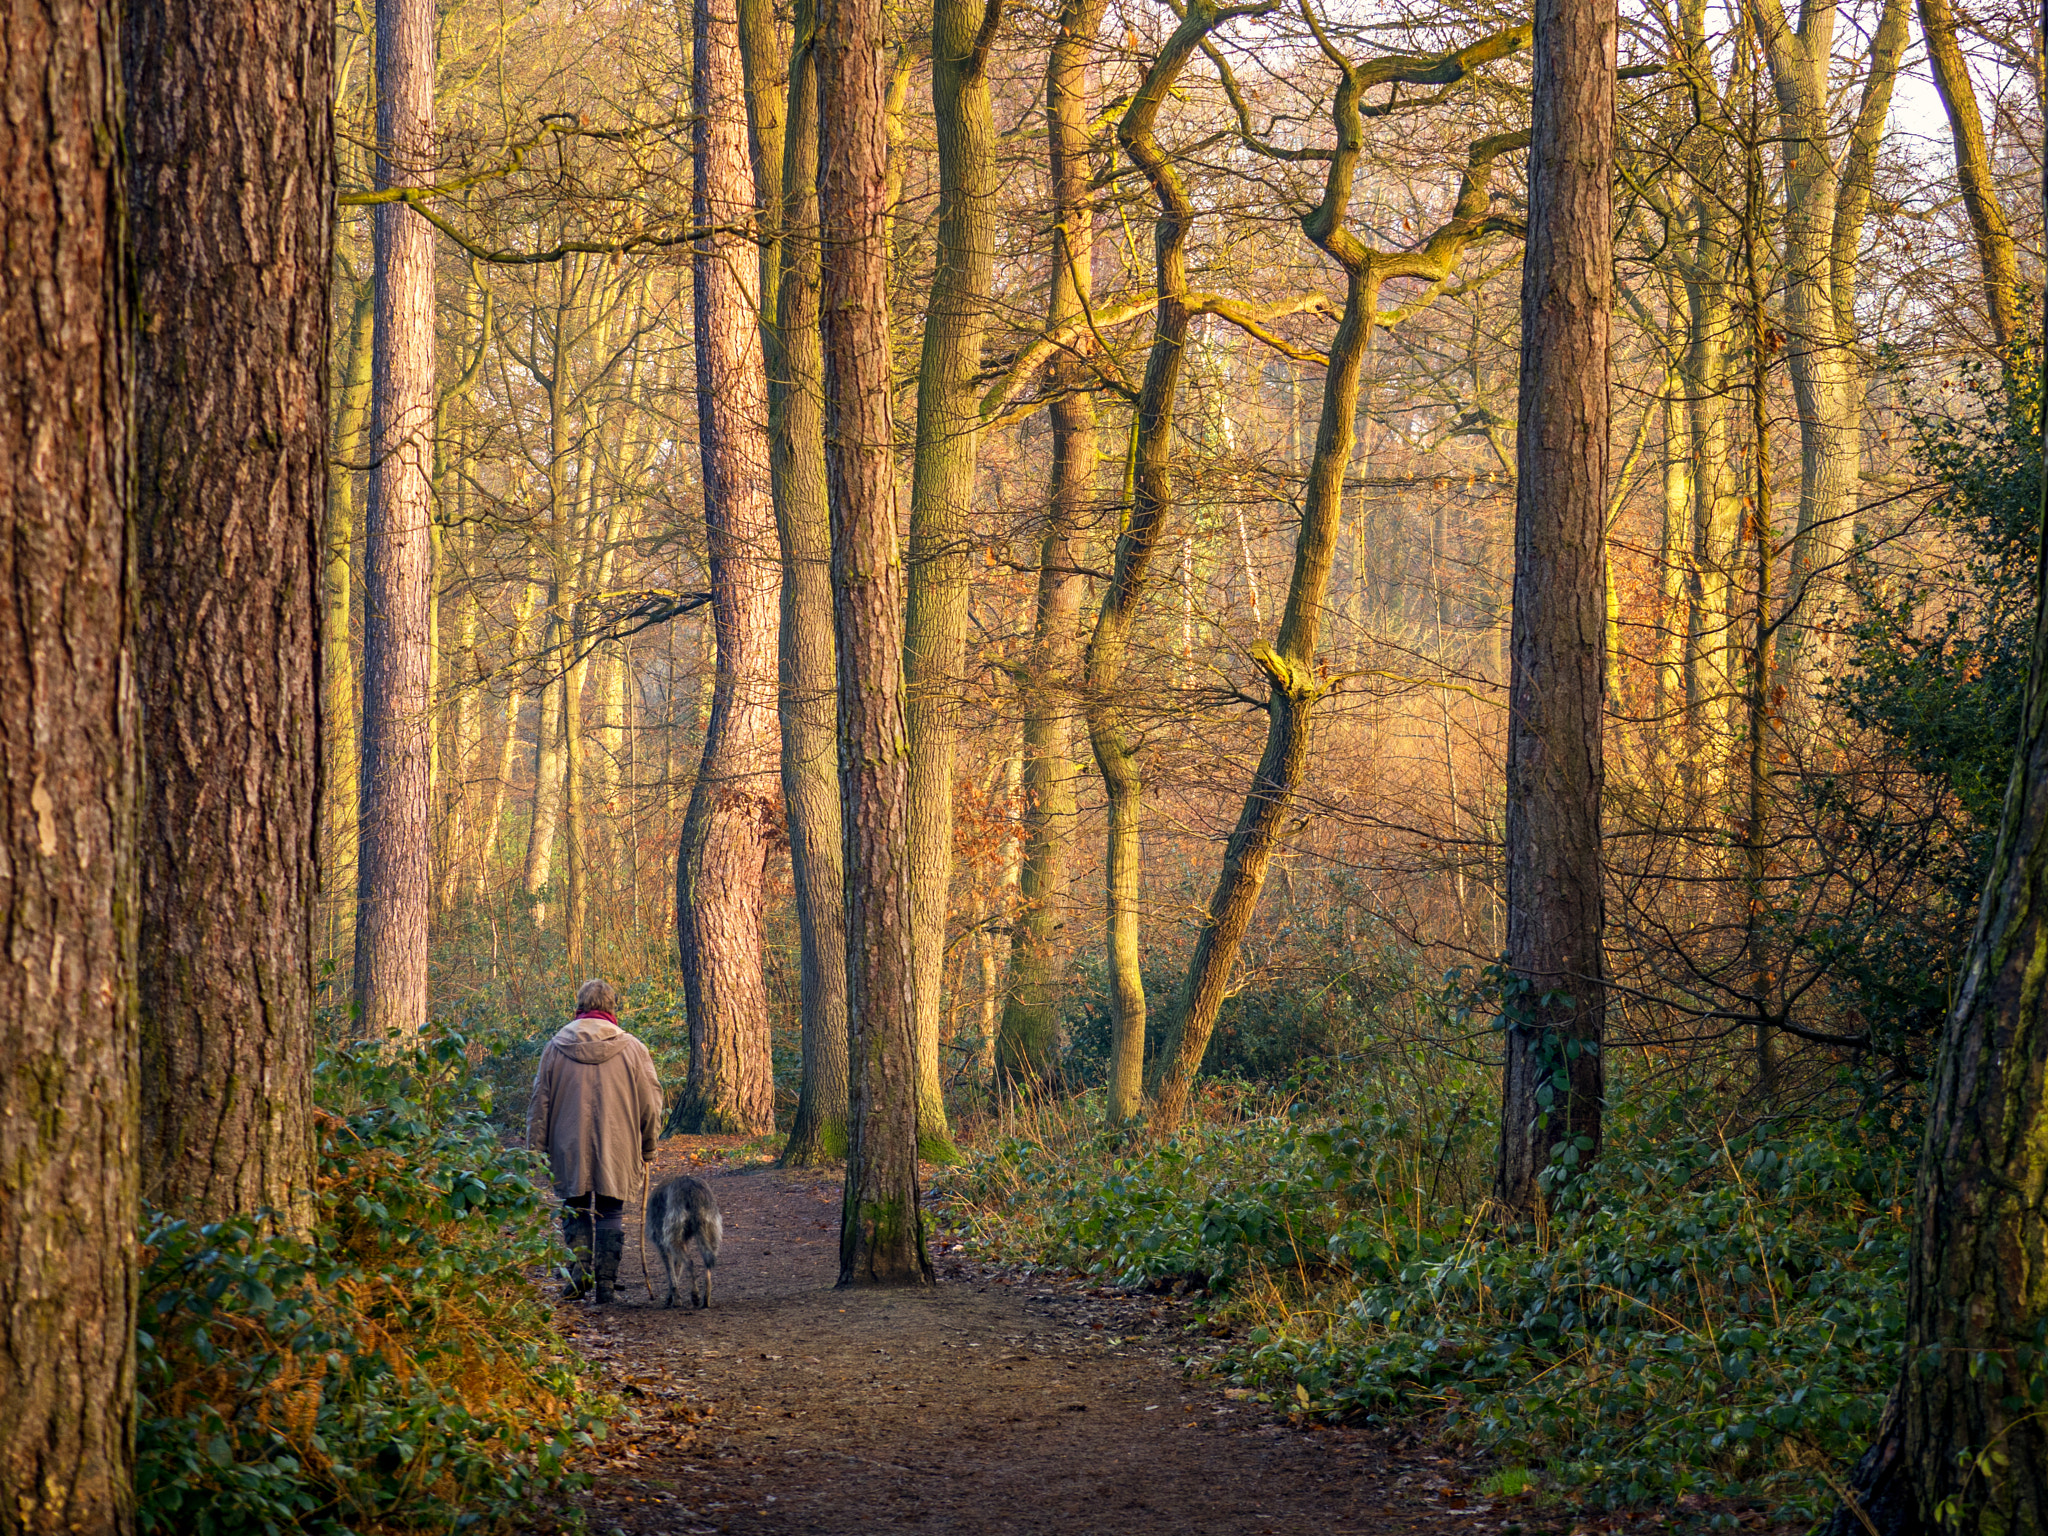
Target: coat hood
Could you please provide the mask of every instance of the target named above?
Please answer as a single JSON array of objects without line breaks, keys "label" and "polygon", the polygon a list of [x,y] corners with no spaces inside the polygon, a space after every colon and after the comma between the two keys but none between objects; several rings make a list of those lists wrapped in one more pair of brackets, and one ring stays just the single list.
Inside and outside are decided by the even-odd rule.
[{"label": "coat hood", "polygon": [[606,1019],[580,1016],[564,1026],[553,1038],[551,1044],[571,1060],[584,1064],[600,1065],[618,1056],[632,1037],[617,1024]]}]

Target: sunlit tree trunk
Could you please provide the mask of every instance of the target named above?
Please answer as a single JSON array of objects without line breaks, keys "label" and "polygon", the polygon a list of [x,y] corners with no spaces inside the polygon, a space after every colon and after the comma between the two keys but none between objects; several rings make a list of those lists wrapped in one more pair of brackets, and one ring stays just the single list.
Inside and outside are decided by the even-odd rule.
[{"label": "sunlit tree trunk", "polygon": [[[1659,408],[1663,417],[1662,514],[1660,526],[1653,699],[1649,730],[1652,760],[1661,778],[1669,779],[1675,750],[1682,748],[1685,704],[1684,663],[1688,625],[1687,583],[1693,544],[1694,484],[1690,422],[1681,369],[1674,363],[1667,368]],[[1670,318],[1676,322],[1680,313],[1675,305]]]},{"label": "sunlit tree trunk", "polygon": [[766,328],[772,474],[782,571],[778,710],[782,734],[781,777],[789,835],[800,942],[802,1047],[798,1110],[782,1157],[799,1167],[845,1156],[847,1141],[847,985],[831,574],[831,530],[827,498],[819,321],[820,247],[818,239],[818,104],[812,0],[798,0],[784,133],[775,324]]},{"label": "sunlit tree trunk", "polygon": [[[332,459],[329,470],[322,623],[322,805],[324,817],[321,885],[330,925],[338,924],[355,895],[359,785],[356,661],[353,639],[354,562],[358,507],[357,482],[365,461],[372,369],[375,285],[364,285],[352,311],[339,398],[335,403]],[[342,947],[339,933],[330,926],[329,956]]]},{"label": "sunlit tree trunk", "polygon": [[[692,266],[700,456],[716,650],[714,694],[702,758],[682,831],[677,866],[677,930],[691,1038],[690,1077],[670,1121],[678,1131],[757,1132],[774,1129],[774,1101],[761,928],[766,863],[777,827],[774,618],[780,598],[767,436],[768,403],[759,324],[758,268],[746,240],[718,235],[696,243]],[[699,226],[743,222],[754,208],[754,184],[748,146],[735,0],[696,0],[693,12],[694,219]]]},{"label": "sunlit tree trunk", "polygon": [[902,701],[903,575],[896,533],[887,288],[887,68],[882,0],[819,0],[815,48],[819,115],[818,184],[820,243],[833,257],[823,265],[821,292],[824,422],[830,506],[846,914],[850,1080],[849,1152],[842,1210],[840,1285],[931,1284],[919,1181],[917,1062],[912,998],[906,740]]},{"label": "sunlit tree trunk", "polygon": [[0,1168],[0,1524],[13,1536],[127,1535],[132,1529],[138,1151],[135,980],[137,718],[131,647],[136,588],[127,513],[131,492],[130,326],[122,220],[126,194],[116,9],[62,0],[16,0],[0,16],[0,264],[0,700],[0,911],[7,914],[8,963],[0,967]]},{"label": "sunlit tree trunk", "polygon": [[[427,1013],[428,914],[431,891],[429,815],[432,462],[435,409],[434,251],[432,227],[403,204],[390,202],[374,208],[375,302],[369,496],[361,553],[364,613],[359,835],[354,991],[358,1028],[369,1037],[418,1030]],[[380,0],[376,8],[377,58],[376,181],[383,187],[428,185],[432,181],[436,10],[429,0]]]},{"label": "sunlit tree trunk", "polygon": [[146,1198],[201,1223],[267,1208],[302,1231],[313,1221],[312,1043],[313,917],[318,886],[322,524],[326,494],[329,298],[333,220],[332,13],[282,0],[242,0],[209,12],[142,2],[125,10],[122,41],[130,154],[130,225],[143,326],[136,335],[135,523],[140,581],[134,667],[144,712],[137,996],[142,1018],[142,1143]]},{"label": "sunlit tree trunk", "polygon": [[1830,130],[1836,106],[1829,76],[1838,0],[1804,0],[1796,29],[1783,13],[1781,0],[1749,0],[1769,63],[1785,160],[1782,246],[1786,359],[1799,413],[1802,463],[1801,493],[1785,602],[1799,606],[1807,621],[1784,628],[1785,664],[1795,679],[1813,663],[1802,637],[1819,603],[1808,587],[1817,579],[1834,578],[1853,541],[1860,468],[1861,369],[1853,351],[1856,264],[1873,168],[1907,34],[1905,0],[1885,0],[1873,40],[1858,110],[1846,142],[1838,151]]},{"label": "sunlit tree trunk", "polygon": [[1135,1119],[1140,1111],[1146,1003],[1140,965],[1138,892],[1141,875],[1141,779],[1120,701],[1131,638],[1175,497],[1171,461],[1175,406],[1189,327],[1186,243],[1195,211],[1182,179],[1154,135],[1159,111],[1196,47],[1222,17],[1209,0],[1196,0],[1160,50],[1119,123],[1118,140],[1148,180],[1160,209],[1154,232],[1155,308],[1154,335],[1133,423],[1129,460],[1130,512],[1116,543],[1113,568],[1084,658],[1084,698],[1090,743],[1107,792],[1105,945],[1112,1013],[1109,1118],[1113,1124]]},{"label": "sunlit tree trunk", "polygon": [[[1538,1179],[1554,1160],[1583,1166],[1599,1153],[1604,1089],[1603,875],[1601,834],[1604,570],[1613,258],[1614,75],[1618,27],[1613,0],[1538,0],[1535,16],[1528,242],[1523,269],[1515,562],[1506,787],[1507,970],[1520,992],[1508,995],[1501,1142],[1494,1196],[1515,1218],[1534,1214],[1544,1202]],[[1561,1073],[1565,1091],[1550,1097]]]},{"label": "sunlit tree trunk", "polygon": [[973,499],[980,427],[977,382],[994,268],[996,169],[987,65],[1003,0],[934,0],[931,25],[932,87],[939,177],[937,251],[923,328],[911,499],[904,698],[909,732],[909,824],[913,952],[921,1133],[929,1155],[951,1156],[939,1067],[940,1009],[953,857],[953,804],[959,686],[963,668],[970,563],[966,524]]},{"label": "sunlit tree trunk", "polygon": [[[525,698],[514,674],[508,677],[503,707],[498,761],[489,808],[479,832],[475,893],[480,900],[490,896],[490,878],[496,864],[519,743],[518,726]],[[531,642],[532,616],[541,596],[541,585],[529,574],[520,583],[520,595],[514,607],[509,636],[510,658],[515,666],[523,659]]]},{"label": "sunlit tree trunk", "polygon": [[[1323,201],[1303,219],[1303,229],[1347,274],[1346,304],[1329,350],[1320,423],[1310,465],[1286,606],[1273,644],[1257,645],[1252,653],[1268,681],[1268,735],[1191,956],[1173,1029],[1161,1051],[1155,1087],[1154,1126],[1173,1127],[1183,1114],[1229,987],[1230,974],[1254,916],[1268,866],[1307,764],[1313,707],[1327,691],[1316,657],[1342,523],[1344,478],[1352,457],[1363,367],[1376,321],[1381,286],[1395,276],[1442,285],[1471,241],[1496,229],[1489,216],[1491,172],[1497,157],[1525,142],[1519,133],[1482,140],[1473,146],[1451,218],[1413,251],[1386,254],[1368,249],[1346,224],[1354,175],[1364,139],[1361,105],[1365,92],[1390,80],[1439,83],[1527,46],[1528,30],[1511,28],[1433,62],[1397,56],[1355,64],[1322,39],[1323,51],[1340,74],[1332,111],[1335,138]],[[1605,525],[1596,514],[1596,540]]]},{"label": "sunlit tree trunk", "polygon": [[1956,17],[1948,0],[1919,0],[1918,10],[1934,83],[1950,125],[1960,193],[1972,230],[1983,275],[1987,315],[1997,347],[2008,348],[2020,333],[2021,286],[2017,267],[2015,242],[1998,193],[1973,80],[1958,41]]},{"label": "sunlit tree trunk", "polygon": [[[1064,936],[1066,863],[1075,823],[1072,723],[1081,657],[1079,614],[1086,579],[1079,568],[1082,533],[1092,509],[1098,463],[1096,410],[1084,362],[1063,356],[1052,368],[1050,492],[1040,550],[1031,650],[1017,680],[1024,720],[1023,775],[1024,844],[1008,979],[994,1055],[998,1091],[1051,1081],[1058,1062],[1058,993],[1070,951]],[[1082,322],[1093,292],[1093,201],[1089,184],[1088,63],[1106,8],[1106,0],[1064,0],[1046,70],[1046,102],[1053,211],[1046,330],[1061,335]],[[1139,1084],[1131,1081],[1124,1096],[1134,1100]]]}]

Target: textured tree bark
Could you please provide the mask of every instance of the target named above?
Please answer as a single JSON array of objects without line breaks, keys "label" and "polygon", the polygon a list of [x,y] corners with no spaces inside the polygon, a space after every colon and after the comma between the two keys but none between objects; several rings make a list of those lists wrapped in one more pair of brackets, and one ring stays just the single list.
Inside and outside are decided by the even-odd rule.
[{"label": "textured tree bark", "polygon": [[358,759],[359,740],[354,636],[353,566],[359,507],[357,479],[365,460],[372,372],[374,284],[365,284],[353,307],[339,400],[335,404],[323,581],[321,750],[323,831],[321,880],[329,958],[338,960],[343,944],[339,927],[345,907],[352,907],[357,873]]},{"label": "textured tree bark", "polygon": [[797,1113],[782,1156],[785,1163],[799,1167],[844,1158],[848,1147],[847,985],[831,573],[831,534],[826,479],[819,316],[820,250],[817,225],[818,111],[812,0],[798,0],[783,145],[775,324],[765,328],[771,432],[771,468],[782,571],[778,710],[782,733],[781,772],[799,927],[802,1025],[802,1062]]},{"label": "textured tree bark", "polygon": [[146,0],[124,10],[122,48],[128,100],[130,219],[142,326],[136,340],[137,685],[144,701],[138,990],[142,1030],[142,1161],[147,1199],[198,1222],[268,1207],[302,1230],[312,1223],[312,921],[318,879],[321,620],[333,156],[331,13],[285,0],[246,0],[202,12]]},{"label": "textured tree bark", "polygon": [[995,137],[987,68],[1003,0],[934,0],[931,27],[932,88],[939,178],[936,262],[923,327],[911,496],[904,698],[909,736],[909,835],[920,1129],[928,1157],[956,1157],[950,1142],[939,1067],[941,994],[953,863],[953,808],[958,699],[967,621],[969,558],[966,517],[973,499],[981,421],[977,386],[994,272]]},{"label": "textured tree bark", "polygon": [[[370,488],[361,551],[364,612],[357,915],[353,986],[358,1028],[368,1037],[417,1031],[426,1020],[428,922],[431,893],[429,806],[433,442],[435,418],[434,256],[432,227],[401,203],[390,203],[374,209],[375,303]],[[376,182],[381,187],[430,185],[433,160],[436,12],[431,0],[379,0],[376,10],[377,60]]]},{"label": "textured tree bark", "polygon": [[14,1536],[131,1532],[138,1147],[135,983],[138,732],[132,665],[134,592],[129,541],[131,362],[123,224],[126,191],[116,8],[61,0],[18,0],[0,17],[0,277],[0,700],[0,913],[6,913],[6,962],[0,973],[0,1343],[0,1530]]},{"label": "textured tree bark", "polygon": [[[705,239],[692,249],[700,456],[716,650],[714,691],[704,750],[681,835],[677,867],[677,933],[691,1038],[690,1076],[670,1118],[675,1130],[751,1133],[774,1130],[773,1084],[761,932],[764,872],[779,820],[772,790],[777,761],[775,624],[780,588],[767,436],[768,402],[759,323],[758,270],[746,241],[730,235]],[[693,218],[701,226],[744,222],[755,206],[735,0],[696,0],[693,9]]]},{"label": "textured tree bark", "polygon": [[1950,125],[1960,192],[1971,226],[1984,279],[1986,311],[1997,347],[2007,349],[2019,334],[2021,302],[2015,243],[1998,194],[1973,81],[1957,39],[1955,14],[1948,0],[1919,0],[1918,9],[1934,82]]},{"label": "textured tree bark", "polygon": [[933,1283],[921,1207],[907,835],[907,745],[902,702],[903,574],[896,534],[887,288],[887,70],[882,0],[819,0],[815,49],[819,120],[818,190],[820,242],[834,257],[823,266],[821,292],[824,424],[830,505],[845,893],[850,1077],[849,1152],[842,1210],[840,1286]]},{"label": "textured tree bark", "polygon": [[1607,492],[1613,217],[1614,75],[1618,25],[1613,0],[1538,0],[1535,16],[1528,245],[1524,261],[1517,464],[1518,475],[1506,793],[1507,968],[1527,992],[1510,996],[1496,1199],[1518,1218],[1541,1207],[1540,1176],[1554,1159],[1582,1164],[1599,1155],[1603,1091],[1603,893],[1600,825],[1604,688],[1604,532]]},{"label": "textured tree bark", "polygon": [[[1518,26],[1430,62],[1404,57],[1353,64],[1325,40],[1321,46],[1341,76],[1331,109],[1335,138],[1323,201],[1302,220],[1307,236],[1345,270],[1347,298],[1329,353],[1318,433],[1311,459],[1286,606],[1273,644],[1253,651],[1268,680],[1269,736],[1235,828],[1183,984],[1179,1009],[1158,1061],[1153,1125],[1171,1129],[1183,1115],[1227,992],[1232,967],[1256,910],[1268,865],[1308,761],[1313,707],[1328,690],[1318,671],[1317,652],[1343,513],[1344,478],[1352,458],[1363,366],[1373,334],[1382,284],[1396,276],[1442,285],[1471,241],[1498,228],[1489,216],[1491,170],[1498,155],[1525,142],[1519,133],[1483,140],[1473,146],[1451,218],[1416,249],[1391,254],[1370,250],[1347,226],[1347,212],[1364,135],[1360,105],[1367,91],[1389,81],[1442,85],[1463,77],[1474,66],[1521,50],[1528,42],[1528,28]],[[1594,527],[1604,534],[1604,513]]]},{"label": "textured tree bark", "polygon": [[[1058,992],[1066,970],[1065,912],[1066,860],[1075,822],[1072,717],[1082,655],[1079,618],[1085,578],[1079,569],[1078,544],[1095,495],[1098,458],[1096,409],[1085,362],[1064,355],[1050,368],[1051,485],[1040,551],[1031,652],[1016,677],[1024,719],[1023,788],[1025,836],[1006,995],[995,1043],[995,1087],[998,1094],[1051,1081],[1058,1068]],[[1089,183],[1088,62],[1105,13],[1107,0],[1064,0],[1045,76],[1053,218],[1046,330],[1056,336],[1084,323],[1093,292],[1093,200]],[[1139,1086],[1134,1079],[1121,1097],[1134,1100]]]}]

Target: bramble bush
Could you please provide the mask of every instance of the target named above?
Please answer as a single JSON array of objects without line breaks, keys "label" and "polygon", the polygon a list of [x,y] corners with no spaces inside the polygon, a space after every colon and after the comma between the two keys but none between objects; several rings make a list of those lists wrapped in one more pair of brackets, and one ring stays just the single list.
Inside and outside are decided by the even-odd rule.
[{"label": "bramble bush", "polygon": [[321,1140],[316,1229],[302,1240],[253,1217],[202,1226],[156,1216],[146,1227],[139,1327],[137,1486],[141,1529],[165,1533],[414,1532],[492,1529],[535,1494],[581,1482],[569,1459],[599,1436],[606,1404],[585,1389],[528,1271],[557,1257],[550,1200],[538,1159],[503,1145],[462,1035],[436,1030],[405,1051],[366,1043],[323,1052],[315,1073]]}]

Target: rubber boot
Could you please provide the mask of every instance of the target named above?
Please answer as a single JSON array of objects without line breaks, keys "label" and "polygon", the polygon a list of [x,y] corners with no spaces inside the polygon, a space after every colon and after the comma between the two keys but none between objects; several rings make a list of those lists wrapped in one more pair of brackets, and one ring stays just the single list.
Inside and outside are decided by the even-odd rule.
[{"label": "rubber boot", "polygon": [[597,1301],[600,1305],[609,1305],[614,1299],[616,1286],[623,1255],[624,1235],[622,1230],[601,1230],[596,1231],[595,1266]]},{"label": "rubber boot", "polygon": [[567,1284],[562,1295],[565,1301],[577,1301],[589,1294],[591,1287],[593,1222],[588,1213],[566,1213],[562,1219],[564,1239],[571,1255],[567,1271]]}]

